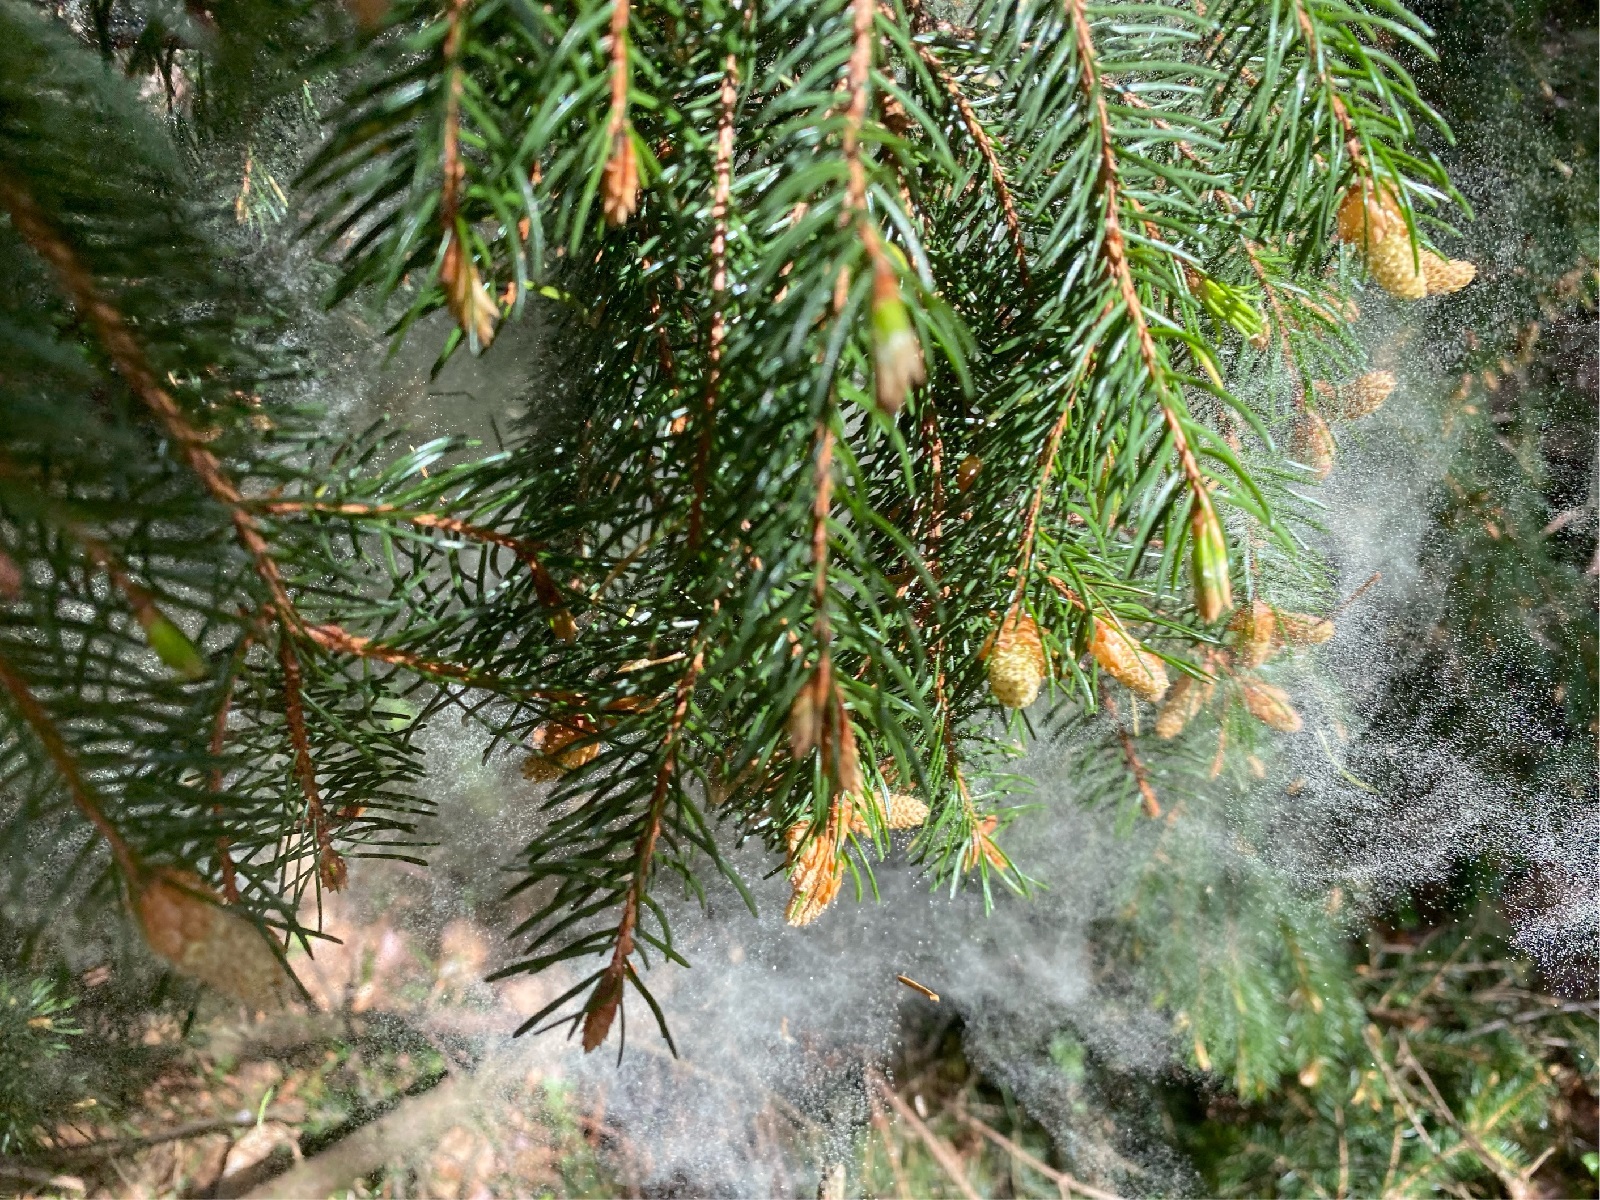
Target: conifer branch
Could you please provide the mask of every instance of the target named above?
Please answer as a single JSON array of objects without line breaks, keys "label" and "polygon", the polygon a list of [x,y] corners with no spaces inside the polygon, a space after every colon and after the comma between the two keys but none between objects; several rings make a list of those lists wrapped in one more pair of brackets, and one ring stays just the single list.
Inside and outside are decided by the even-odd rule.
[{"label": "conifer branch", "polygon": [[644,825],[633,851],[634,868],[623,904],[623,912],[617,928],[611,958],[583,1013],[583,1051],[591,1052],[605,1041],[622,999],[624,985],[635,944],[634,936],[654,865],[656,846],[677,771],[678,744],[688,714],[692,695],[705,661],[703,647],[696,645],[688,667],[678,682],[674,706],[663,741],[662,753]]},{"label": "conifer branch", "polygon": [[291,624],[299,621],[269,547],[236,488],[198,430],[193,427],[172,396],[161,387],[119,310],[101,294],[91,272],[53,227],[30,194],[15,182],[0,174],[0,206],[8,212],[18,233],[55,271],[64,291],[92,328],[113,365],[137,397],[152,411],[181,451],[206,490],[228,510],[238,538],[251,559],[281,619]]},{"label": "conifer branch", "polygon": [[347,872],[343,859],[333,847],[331,825],[322,803],[305,720],[302,696],[302,671],[293,643],[289,637],[279,637],[279,655],[284,677],[285,718],[292,748],[293,768],[307,804],[307,820],[313,834],[320,878],[324,886],[331,891],[338,891],[346,884]]},{"label": "conifer branch", "polygon": [[610,104],[607,127],[611,148],[604,174],[604,216],[614,226],[622,226],[638,208],[638,185],[637,162],[628,115],[629,67],[628,35],[630,15],[630,0],[613,0],[610,27]]},{"label": "conifer branch", "polygon": [[1174,449],[1194,497],[1194,502],[1206,520],[1215,520],[1208,484],[1192,451],[1179,414],[1168,390],[1168,372],[1163,369],[1128,260],[1120,216],[1120,180],[1110,119],[1098,74],[1098,59],[1083,0],[1065,0],[1074,27],[1080,67],[1080,88],[1095,114],[1098,135],[1100,166],[1097,182],[1103,205],[1105,229],[1102,241],[1103,257],[1132,323],[1141,356],[1173,440]]},{"label": "conifer branch", "polygon": [[1162,809],[1155,791],[1149,780],[1147,769],[1139,757],[1130,733],[1120,722],[1118,708],[1115,700],[1102,686],[1100,690],[1100,700],[1108,719],[1113,723],[1125,762],[1141,796],[1145,815],[1152,820],[1162,816]]},{"label": "conifer branch", "polygon": [[[1024,289],[1031,285],[1026,244],[1016,203],[992,139],[959,84],[932,47],[919,42],[915,44],[918,55],[944,88],[989,170],[991,181],[1001,205],[1002,213],[1010,238]],[[920,5],[912,5],[914,11],[920,11]]]},{"label": "conifer branch", "polygon": [[1367,163],[1361,139],[1338,90],[1327,74],[1322,48],[1313,23],[1302,0],[1292,0],[1297,24],[1306,43],[1308,56],[1313,63],[1316,76],[1329,100],[1330,107],[1345,136],[1346,151],[1350,155],[1354,169],[1359,176],[1370,176],[1370,168]]},{"label": "conifer branch", "polygon": [[[229,717],[238,677],[253,638],[247,629],[242,635],[233,655],[213,720],[208,752],[214,762],[208,777],[210,790],[214,795],[222,791],[224,779],[220,760],[225,746]],[[231,904],[239,903],[236,867],[232,857],[230,839],[220,835],[216,841],[224,901]],[[222,809],[218,803],[211,808],[214,815],[221,815]]]},{"label": "conifer branch", "polygon": [[495,545],[511,551],[529,569],[537,596],[545,607],[561,609],[565,602],[559,587],[538,556],[540,545],[438,513],[411,511],[389,504],[335,503],[293,500],[270,500],[253,505],[260,511],[273,515],[308,513],[366,519],[392,519],[424,528],[435,529],[474,541]]},{"label": "conifer branch", "polygon": [[1059,451],[1062,438],[1075,404],[1077,390],[1075,385],[1069,393],[1048,436],[1039,460],[1039,479],[1025,514],[1016,567],[1017,582],[1012,601],[1005,616],[1008,620],[1024,599],[1037,533],[1038,520],[1054,463]]},{"label": "conifer branch", "polygon": [[726,317],[728,208],[731,196],[731,185],[735,111],[737,102],[738,65],[736,56],[730,52],[726,57],[719,99],[720,105],[713,173],[711,260],[711,321],[707,339],[707,368],[700,427],[693,467],[694,489],[688,525],[688,540],[691,550],[699,545],[702,534],[703,516],[723,352],[727,331]]}]

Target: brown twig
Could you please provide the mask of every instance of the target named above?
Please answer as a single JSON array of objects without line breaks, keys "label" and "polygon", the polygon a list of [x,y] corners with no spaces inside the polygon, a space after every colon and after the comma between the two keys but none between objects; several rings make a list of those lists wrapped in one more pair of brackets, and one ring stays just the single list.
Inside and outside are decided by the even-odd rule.
[{"label": "brown twig", "polygon": [[1322,58],[1322,50],[1313,25],[1308,14],[1300,0],[1295,0],[1295,16],[1316,71],[1317,79],[1329,96],[1330,107],[1346,138],[1346,147],[1356,171],[1362,175],[1370,174],[1361,141],[1346,108],[1333,83],[1328,76]]},{"label": "brown twig", "polygon": [[634,948],[634,933],[652,871],[655,850],[677,766],[677,746],[695,686],[704,663],[703,649],[696,648],[687,670],[678,682],[675,704],[664,739],[663,753],[645,823],[633,850],[634,871],[623,906],[610,963],[595,988],[585,1012],[582,1041],[585,1052],[591,1052],[604,1042],[621,1002],[626,977],[631,971],[629,960]]},{"label": "brown twig", "polygon": [[[1027,263],[1027,251],[1019,214],[1001,162],[992,140],[958,83],[932,48],[922,43],[914,43],[919,57],[939,81],[955,106],[968,133],[977,147],[989,171],[991,180],[1002,206],[1003,216],[1010,236],[1022,283],[1025,288],[1030,285],[1030,275]],[[892,13],[884,7],[885,14],[892,20]]]},{"label": "brown twig", "polygon": [[714,428],[716,402],[721,378],[721,362],[727,327],[725,309],[727,286],[727,215],[730,201],[735,112],[737,103],[738,67],[736,55],[729,53],[726,58],[720,96],[720,109],[714,165],[714,182],[711,215],[711,321],[707,339],[707,370],[702,415],[693,471],[694,491],[688,523],[688,541],[691,549],[698,546],[702,535],[703,511]]},{"label": "brown twig", "polygon": [[390,518],[423,528],[435,529],[471,540],[499,546],[510,551],[529,568],[539,601],[547,607],[560,608],[565,603],[560,589],[538,556],[539,544],[436,513],[410,511],[389,504],[335,503],[295,500],[270,500],[251,505],[262,512],[273,516],[301,513],[362,518]]},{"label": "brown twig", "polygon": [[166,430],[207,492],[227,509],[239,541],[246,550],[282,621],[292,624],[298,619],[265,539],[231,479],[172,396],[160,384],[119,310],[100,292],[92,274],[53,227],[28,191],[0,174],[0,206],[7,211],[17,232],[55,271],[64,292],[95,333],[117,373]]},{"label": "brown twig", "polygon": [[902,1166],[898,1145],[881,1106],[877,1090],[872,1084],[873,1074],[870,1068],[865,1068],[864,1073],[871,1122],[883,1140],[892,1175],[895,1181],[897,1200],[912,1200],[912,1195]]},{"label": "brown twig", "polygon": [[1076,389],[1074,385],[1048,436],[1039,460],[1039,482],[1033,493],[1025,518],[1019,545],[1016,588],[1005,619],[1009,620],[1020,604],[1026,591],[1027,576],[1036,539],[1037,524],[1050,477],[1065,429],[1075,405]]},{"label": "brown twig", "polygon": [[1184,431],[1180,417],[1167,390],[1164,373],[1127,258],[1126,245],[1120,221],[1120,183],[1110,121],[1098,75],[1097,56],[1083,0],[1065,0],[1074,27],[1080,64],[1080,81],[1086,100],[1094,109],[1099,127],[1100,161],[1098,184],[1105,210],[1105,232],[1102,243],[1107,268],[1115,282],[1133,326],[1140,353],[1173,440],[1173,446],[1203,519],[1210,523],[1216,520],[1207,483]]},{"label": "brown twig", "polygon": [[1419,1078],[1432,1101],[1431,1110],[1450,1126],[1502,1182],[1512,1200],[1523,1200],[1536,1194],[1527,1174],[1513,1170],[1507,1162],[1485,1144],[1474,1129],[1457,1118],[1425,1069],[1412,1051],[1403,1033],[1398,1038],[1398,1058]]},{"label": "brown twig", "polygon": [[891,1106],[899,1117],[904,1120],[927,1148],[935,1161],[967,1200],[980,1200],[979,1195],[967,1178],[962,1162],[950,1145],[933,1133],[914,1111],[877,1072],[868,1071],[869,1088],[875,1088]]},{"label": "brown twig", "polygon": [[1076,1193],[1093,1200],[1121,1200],[1116,1195],[1083,1183],[1072,1175],[1051,1167],[976,1117],[963,1110],[961,1116],[965,1123],[1035,1171],[1056,1184],[1064,1199]]},{"label": "brown twig", "polygon": [[293,751],[294,770],[307,804],[307,818],[315,841],[320,880],[330,891],[338,891],[344,886],[347,872],[343,859],[333,847],[331,829],[320,795],[303,711],[301,666],[291,639],[282,636],[279,641],[279,656],[284,675],[285,718]]},{"label": "brown twig", "polygon": [[1133,741],[1129,733],[1120,723],[1116,701],[1102,686],[1100,693],[1101,702],[1116,731],[1126,763],[1141,795],[1145,814],[1150,820],[1162,817],[1162,809],[1155,791],[1149,781],[1147,770],[1137,754]]}]

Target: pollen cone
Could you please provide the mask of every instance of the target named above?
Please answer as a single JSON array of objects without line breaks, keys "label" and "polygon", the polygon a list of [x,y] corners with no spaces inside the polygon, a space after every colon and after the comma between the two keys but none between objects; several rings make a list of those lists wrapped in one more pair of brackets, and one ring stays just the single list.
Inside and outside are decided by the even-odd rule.
[{"label": "pollen cone", "polygon": [[1309,468],[1316,479],[1323,480],[1331,474],[1334,464],[1336,445],[1325,420],[1317,413],[1308,410],[1301,412],[1290,433],[1289,450],[1292,457]]},{"label": "pollen cone", "polygon": [[1234,639],[1233,645],[1237,663],[1244,669],[1254,669],[1265,663],[1271,656],[1275,647],[1276,619],[1272,607],[1257,599],[1239,610],[1228,625]]},{"label": "pollen cone", "polygon": [[1428,295],[1450,294],[1460,290],[1473,281],[1477,272],[1476,264],[1463,260],[1449,260],[1431,252],[1424,252],[1421,267]]},{"label": "pollen cone", "polygon": [[1025,709],[1035,701],[1045,678],[1046,664],[1042,643],[1036,623],[1030,615],[1018,609],[1003,624],[990,651],[987,668],[989,686],[997,701],[1006,708]]},{"label": "pollen cone", "polygon": [[1251,715],[1274,730],[1286,733],[1298,732],[1303,726],[1303,721],[1292,705],[1283,689],[1256,679],[1241,679],[1239,684],[1244,703]]},{"label": "pollen cone", "polygon": [[1276,615],[1277,635],[1284,644],[1298,646],[1323,644],[1330,640],[1335,632],[1335,625],[1332,620],[1307,614],[1278,611]]},{"label": "pollen cone", "polygon": [[1375,371],[1364,374],[1343,387],[1326,406],[1333,415],[1347,419],[1358,419],[1369,415],[1382,406],[1397,387],[1396,375],[1388,371]]},{"label": "pollen cone", "polygon": [[1162,659],[1145,649],[1111,619],[1092,618],[1091,654],[1101,668],[1141,698],[1151,702],[1159,701],[1168,689],[1168,679]]},{"label": "pollen cone", "polygon": [[1155,727],[1157,736],[1165,740],[1177,737],[1192,719],[1200,713],[1211,698],[1215,685],[1208,681],[1201,681],[1187,675],[1181,675],[1169,690],[1159,712]]}]

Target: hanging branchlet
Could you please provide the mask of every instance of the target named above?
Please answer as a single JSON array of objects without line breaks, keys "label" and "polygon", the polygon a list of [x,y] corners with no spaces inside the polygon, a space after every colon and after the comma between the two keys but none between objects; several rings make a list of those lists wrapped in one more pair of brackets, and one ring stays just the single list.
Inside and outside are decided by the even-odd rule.
[{"label": "hanging branchlet", "polygon": [[727,265],[728,210],[731,196],[735,114],[738,96],[738,64],[735,54],[727,54],[719,96],[719,115],[713,167],[712,228],[710,249],[711,315],[706,347],[706,376],[698,438],[693,469],[694,489],[688,524],[688,541],[691,548],[699,546],[702,534],[705,503],[723,351],[727,333],[726,303],[728,286]]},{"label": "hanging branchlet", "polygon": [[347,882],[347,869],[343,857],[333,848],[331,823],[323,806],[304,713],[302,671],[295,647],[288,638],[279,638],[279,656],[283,674],[284,712],[292,750],[294,773],[306,801],[306,821],[311,830],[319,877],[323,886],[331,891],[341,890]]},{"label": "hanging branchlet", "polygon": [[630,74],[629,57],[630,0],[613,0],[610,29],[610,105],[606,132],[610,145],[602,183],[603,211],[606,221],[613,226],[624,225],[637,209],[639,201],[639,180],[637,156],[628,109]]},{"label": "hanging branchlet", "polygon": [[466,243],[466,226],[459,209],[466,171],[460,148],[460,115],[464,77],[461,62],[467,13],[471,0],[449,0],[448,28],[442,52],[448,65],[441,142],[441,183],[439,213],[446,237],[439,275],[449,307],[474,352],[486,348],[493,340],[498,311],[480,276],[476,262]]},{"label": "hanging branchlet", "polygon": [[1232,606],[1225,537],[1210,496],[1210,484],[1201,471],[1170,389],[1169,372],[1163,367],[1127,257],[1121,222],[1118,167],[1110,118],[1098,76],[1097,55],[1083,0],[1066,0],[1075,33],[1080,87],[1095,116],[1100,163],[1097,184],[1102,204],[1104,229],[1101,247],[1106,269],[1115,284],[1133,329],[1140,355],[1173,441],[1173,447],[1194,498],[1194,571],[1196,582],[1196,606],[1204,620],[1211,622]]},{"label": "hanging branchlet", "polygon": [[696,644],[688,667],[677,683],[674,705],[663,739],[654,784],[642,828],[632,854],[633,872],[626,892],[609,962],[586,1003],[582,1016],[582,1044],[586,1054],[604,1043],[621,1004],[625,981],[633,975],[630,960],[635,948],[638,923],[644,906],[666,810],[676,787],[681,737],[689,714],[690,704],[704,666],[704,649]]}]

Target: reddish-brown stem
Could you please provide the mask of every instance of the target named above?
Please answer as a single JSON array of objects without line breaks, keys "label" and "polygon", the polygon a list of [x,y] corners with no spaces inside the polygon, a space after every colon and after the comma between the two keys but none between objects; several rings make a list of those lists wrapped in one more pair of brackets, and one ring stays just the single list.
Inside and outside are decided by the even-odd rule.
[{"label": "reddish-brown stem", "polygon": [[1110,121],[1098,74],[1097,56],[1083,0],[1065,0],[1074,26],[1079,59],[1081,86],[1087,102],[1093,107],[1099,127],[1100,165],[1098,184],[1105,211],[1105,231],[1102,243],[1107,268],[1115,282],[1132,323],[1141,356],[1173,440],[1174,449],[1194,497],[1194,503],[1208,522],[1216,520],[1206,481],[1183,427],[1181,418],[1168,392],[1166,379],[1127,258],[1126,245],[1120,221],[1120,183]]},{"label": "reddish-brown stem", "polygon": [[1295,0],[1295,15],[1302,35],[1306,42],[1309,56],[1314,63],[1318,80],[1328,94],[1332,111],[1346,138],[1346,149],[1358,174],[1364,176],[1370,174],[1359,135],[1355,128],[1342,99],[1327,74],[1322,59],[1321,47],[1314,27],[1300,0]]},{"label": "reddish-brown stem", "polygon": [[1157,795],[1149,781],[1147,770],[1137,754],[1131,735],[1120,723],[1117,705],[1113,697],[1102,687],[1100,691],[1101,702],[1116,731],[1125,761],[1141,796],[1145,815],[1152,819],[1161,818],[1162,810]]},{"label": "reddish-brown stem", "polygon": [[59,236],[29,193],[6,177],[0,175],[0,206],[7,211],[18,234],[53,268],[64,291],[95,334],[117,373],[166,430],[208,493],[228,510],[236,533],[282,620],[292,625],[298,619],[266,541],[232,481],[172,396],[162,387],[119,310],[101,294],[92,274],[67,242]]},{"label": "reddish-brown stem", "polygon": [[818,425],[815,471],[815,495],[813,505],[812,553],[813,569],[813,594],[817,615],[818,638],[825,648],[829,638],[829,629],[827,617],[827,580],[828,540],[827,523],[831,506],[834,433],[825,415]]},{"label": "reddish-brown stem", "polygon": [[114,859],[131,886],[135,885],[140,873],[138,858],[107,816],[85,781],[70,750],[51,717],[29,688],[23,677],[4,659],[0,657],[0,684],[9,694],[19,714],[33,731],[61,777],[75,806],[106,841]]},{"label": "reddish-brown stem", "polygon": [[977,147],[989,171],[991,180],[1002,206],[1002,210],[1024,288],[1030,283],[1026,249],[1020,217],[1000,159],[991,139],[972,105],[933,49],[918,42],[916,48],[919,56],[939,81],[955,106],[968,133]]},{"label": "reddish-brown stem", "polygon": [[301,666],[292,642],[288,637],[279,637],[279,656],[284,675],[285,717],[293,753],[294,770],[307,804],[307,817],[316,845],[319,870],[325,886],[337,891],[343,884],[345,867],[332,845],[331,829],[321,799],[304,716]]},{"label": "reddish-brown stem", "polygon": [[604,997],[585,1014],[583,1030],[584,1051],[591,1051],[604,1042],[621,1001],[624,980],[635,943],[634,933],[650,879],[656,847],[677,767],[677,748],[697,680],[704,664],[703,650],[696,647],[687,670],[677,684],[675,703],[664,739],[662,762],[658,769],[645,824],[634,847],[634,871],[624,903],[610,962],[596,988],[595,997]]},{"label": "reddish-brown stem", "polygon": [[558,609],[564,602],[558,585],[539,559],[537,544],[450,517],[424,512],[410,512],[395,506],[383,504],[336,503],[290,500],[273,500],[256,505],[259,510],[270,515],[309,513],[357,518],[390,518],[423,528],[436,529],[472,540],[499,546],[510,551],[529,568],[540,603]]},{"label": "reddish-brown stem", "polygon": [[702,536],[703,512],[714,429],[716,401],[721,378],[721,361],[726,332],[725,306],[727,287],[727,216],[731,193],[732,160],[738,77],[736,56],[730,53],[726,58],[720,96],[720,112],[715,154],[712,208],[711,269],[711,321],[707,339],[707,371],[702,413],[693,471],[694,492],[689,518],[688,537],[690,548],[697,547]]},{"label": "reddish-brown stem", "polygon": [[1076,391],[1075,387],[1060,412],[1052,428],[1040,457],[1040,477],[1026,513],[1020,542],[1017,572],[1017,582],[1012,601],[1007,611],[1007,619],[1018,608],[1026,591],[1027,577],[1036,538],[1038,520],[1048,483],[1064,432],[1074,406]]}]

